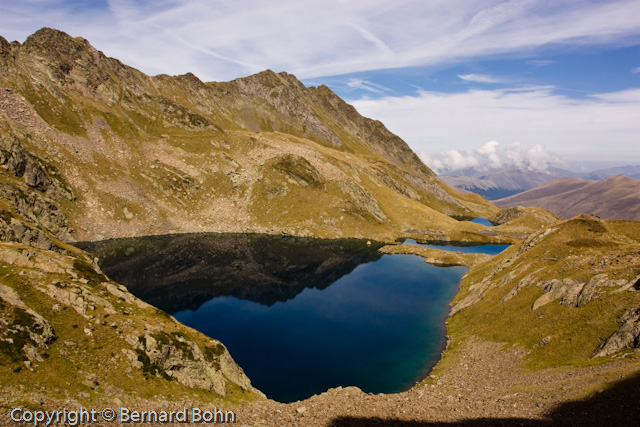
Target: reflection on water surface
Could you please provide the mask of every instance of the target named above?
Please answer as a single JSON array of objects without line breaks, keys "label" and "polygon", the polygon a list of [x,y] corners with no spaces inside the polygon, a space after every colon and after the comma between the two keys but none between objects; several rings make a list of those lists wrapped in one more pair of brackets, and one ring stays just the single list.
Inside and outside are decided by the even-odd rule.
[{"label": "reflection on water surface", "polygon": [[444,320],[460,279],[466,269],[462,267],[439,268],[425,263],[422,258],[410,255],[381,255],[377,250],[382,244],[358,240],[325,240],[253,235],[190,234],[113,240],[79,245],[100,257],[102,269],[111,277],[126,286],[138,297],[174,315],[178,320],[223,342],[257,388],[266,393],[268,397],[285,402],[303,399],[332,387],[355,385],[367,392],[386,393],[404,390],[425,376],[438,359],[445,344]]}]

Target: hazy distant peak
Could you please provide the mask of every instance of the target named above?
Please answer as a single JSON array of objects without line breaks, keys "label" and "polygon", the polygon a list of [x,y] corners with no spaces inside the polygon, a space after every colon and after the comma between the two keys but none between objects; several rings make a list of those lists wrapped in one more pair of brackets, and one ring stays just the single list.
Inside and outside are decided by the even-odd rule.
[{"label": "hazy distant peak", "polygon": [[630,178],[622,174],[618,174],[599,181],[589,181],[576,178],[566,178],[555,180],[539,187],[516,195],[495,201],[496,206],[509,207],[518,205],[544,208],[564,218],[569,218],[579,214],[591,214],[607,219],[619,219],[640,220],[640,180]]}]

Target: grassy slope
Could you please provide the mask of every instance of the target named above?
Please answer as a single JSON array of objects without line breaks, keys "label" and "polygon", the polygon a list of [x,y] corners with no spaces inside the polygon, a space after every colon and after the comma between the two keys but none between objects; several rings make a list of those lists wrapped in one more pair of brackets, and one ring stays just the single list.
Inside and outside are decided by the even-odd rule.
[{"label": "grassy slope", "polygon": [[[180,336],[197,344],[202,349],[220,344],[216,341],[180,324],[163,312],[138,300],[126,291],[120,296],[109,292],[104,276],[90,264],[83,252],[69,246],[66,255],[13,243],[0,243],[0,283],[14,290],[28,307],[46,319],[52,327],[57,338],[42,354],[43,359],[24,366],[24,355],[0,353],[0,373],[3,388],[1,398],[8,399],[7,404],[33,407],[43,395],[50,402],[70,400],[88,406],[111,403],[116,398],[125,403],[167,400],[176,401],[193,400],[213,404],[233,404],[261,399],[260,395],[250,390],[244,390],[232,382],[227,382],[227,396],[221,396],[212,391],[186,387],[176,380],[168,380],[146,365],[141,369],[133,368],[123,351],[134,351],[127,341],[128,336],[163,333]],[[62,303],[43,290],[50,285],[62,291],[79,290],[84,296],[91,294],[108,302],[115,312],[98,302],[89,303],[86,316],[81,315],[72,306]],[[4,303],[3,317],[9,320],[13,316]]]},{"label": "grassy slope", "polygon": [[[451,350],[471,336],[524,347],[529,353],[526,358],[526,367],[533,370],[562,366],[578,367],[604,363],[621,355],[591,359],[593,352],[620,326],[616,321],[626,308],[640,306],[640,292],[615,292],[618,287],[598,287],[598,297],[584,305],[577,307],[562,305],[558,299],[532,310],[533,303],[544,294],[539,285],[553,279],[574,279],[581,284],[598,274],[605,274],[612,280],[636,280],[640,272],[640,223],[627,221],[601,221],[594,217],[583,216],[553,224],[541,229],[521,245],[516,245],[491,260],[472,268],[462,280],[459,292],[452,303],[453,307],[475,292],[483,295],[479,301],[453,315],[448,321]],[[516,293],[511,298],[507,296],[510,292]]]}]

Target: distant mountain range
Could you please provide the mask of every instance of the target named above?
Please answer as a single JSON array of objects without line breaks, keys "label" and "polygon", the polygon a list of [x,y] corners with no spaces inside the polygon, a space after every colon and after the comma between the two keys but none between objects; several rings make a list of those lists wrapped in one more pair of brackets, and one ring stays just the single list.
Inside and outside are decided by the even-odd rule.
[{"label": "distant mountain range", "polygon": [[621,174],[598,181],[587,181],[576,178],[566,178],[558,179],[536,188],[513,196],[493,201],[497,205],[504,208],[516,206],[540,207],[548,210],[564,218],[568,218],[585,213],[594,215],[607,219],[624,219],[640,221],[640,180],[631,178]]},{"label": "distant mountain range", "polygon": [[612,176],[621,174],[626,176],[630,178],[640,179],[640,165],[627,165],[629,166],[615,167],[602,169],[583,174],[578,175],[578,177],[583,179],[590,180],[599,180],[607,178]]},{"label": "distant mountain range", "polygon": [[625,166],[602,169],[586,173],[573,172],[565,169],[551,167],[546,170],[525,170],[514,168],[495,169],[482,171],[469,168],[464,170],[445,172],[441,174],[441,179],[448,184],[456,188],[479,194],[489,200],[496,200],[524,192],[561,178],[577,178],[585,180],[600,180],[612,176],[622,174],[635,179],[640,179],[640,165],[629,165]]}]

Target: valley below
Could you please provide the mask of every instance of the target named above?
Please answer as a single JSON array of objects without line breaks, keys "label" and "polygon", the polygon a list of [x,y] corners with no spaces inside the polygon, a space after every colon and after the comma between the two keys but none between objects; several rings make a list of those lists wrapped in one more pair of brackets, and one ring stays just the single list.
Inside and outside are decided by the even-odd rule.
[{"label": "valley below", "polygon": [[[291,74],[267,71],[228,82],[202,82],[192,74],[148,76],[96,50],[85,40],[45,27],[21,43],[0,40],[0,423],[11,426],[10,409],[117,408],[163,411],[194,407],[233,410],[238,425],[380,426],[465,425],[635,425],[640,414],[635,398],[640,388],[640,221],[608,220],[584,214],[563,219],[539,207],[501,209],[475,194],[461,193],[442,182],[401,140],[377,121],[365,118],[325,86],[306,87]],[[171,314],[196,310],[216,296],[268,306],[323,288],[358,268],[393,254],[417,255],[421,267],[466,269],[444,303],[446,334],[437,347],[434,369],[398,393],[369,392],[344,384],[288,404],[273,401],[256,387],[226,343],[177,321]],[[420,245],[510,245],[491,254],[454,252]],[[319,243],[311,249],[287,244],[306,238]],[[492,227],[469,220],[487,217]],[[102,420],[91,425],[113,425]]]}]

